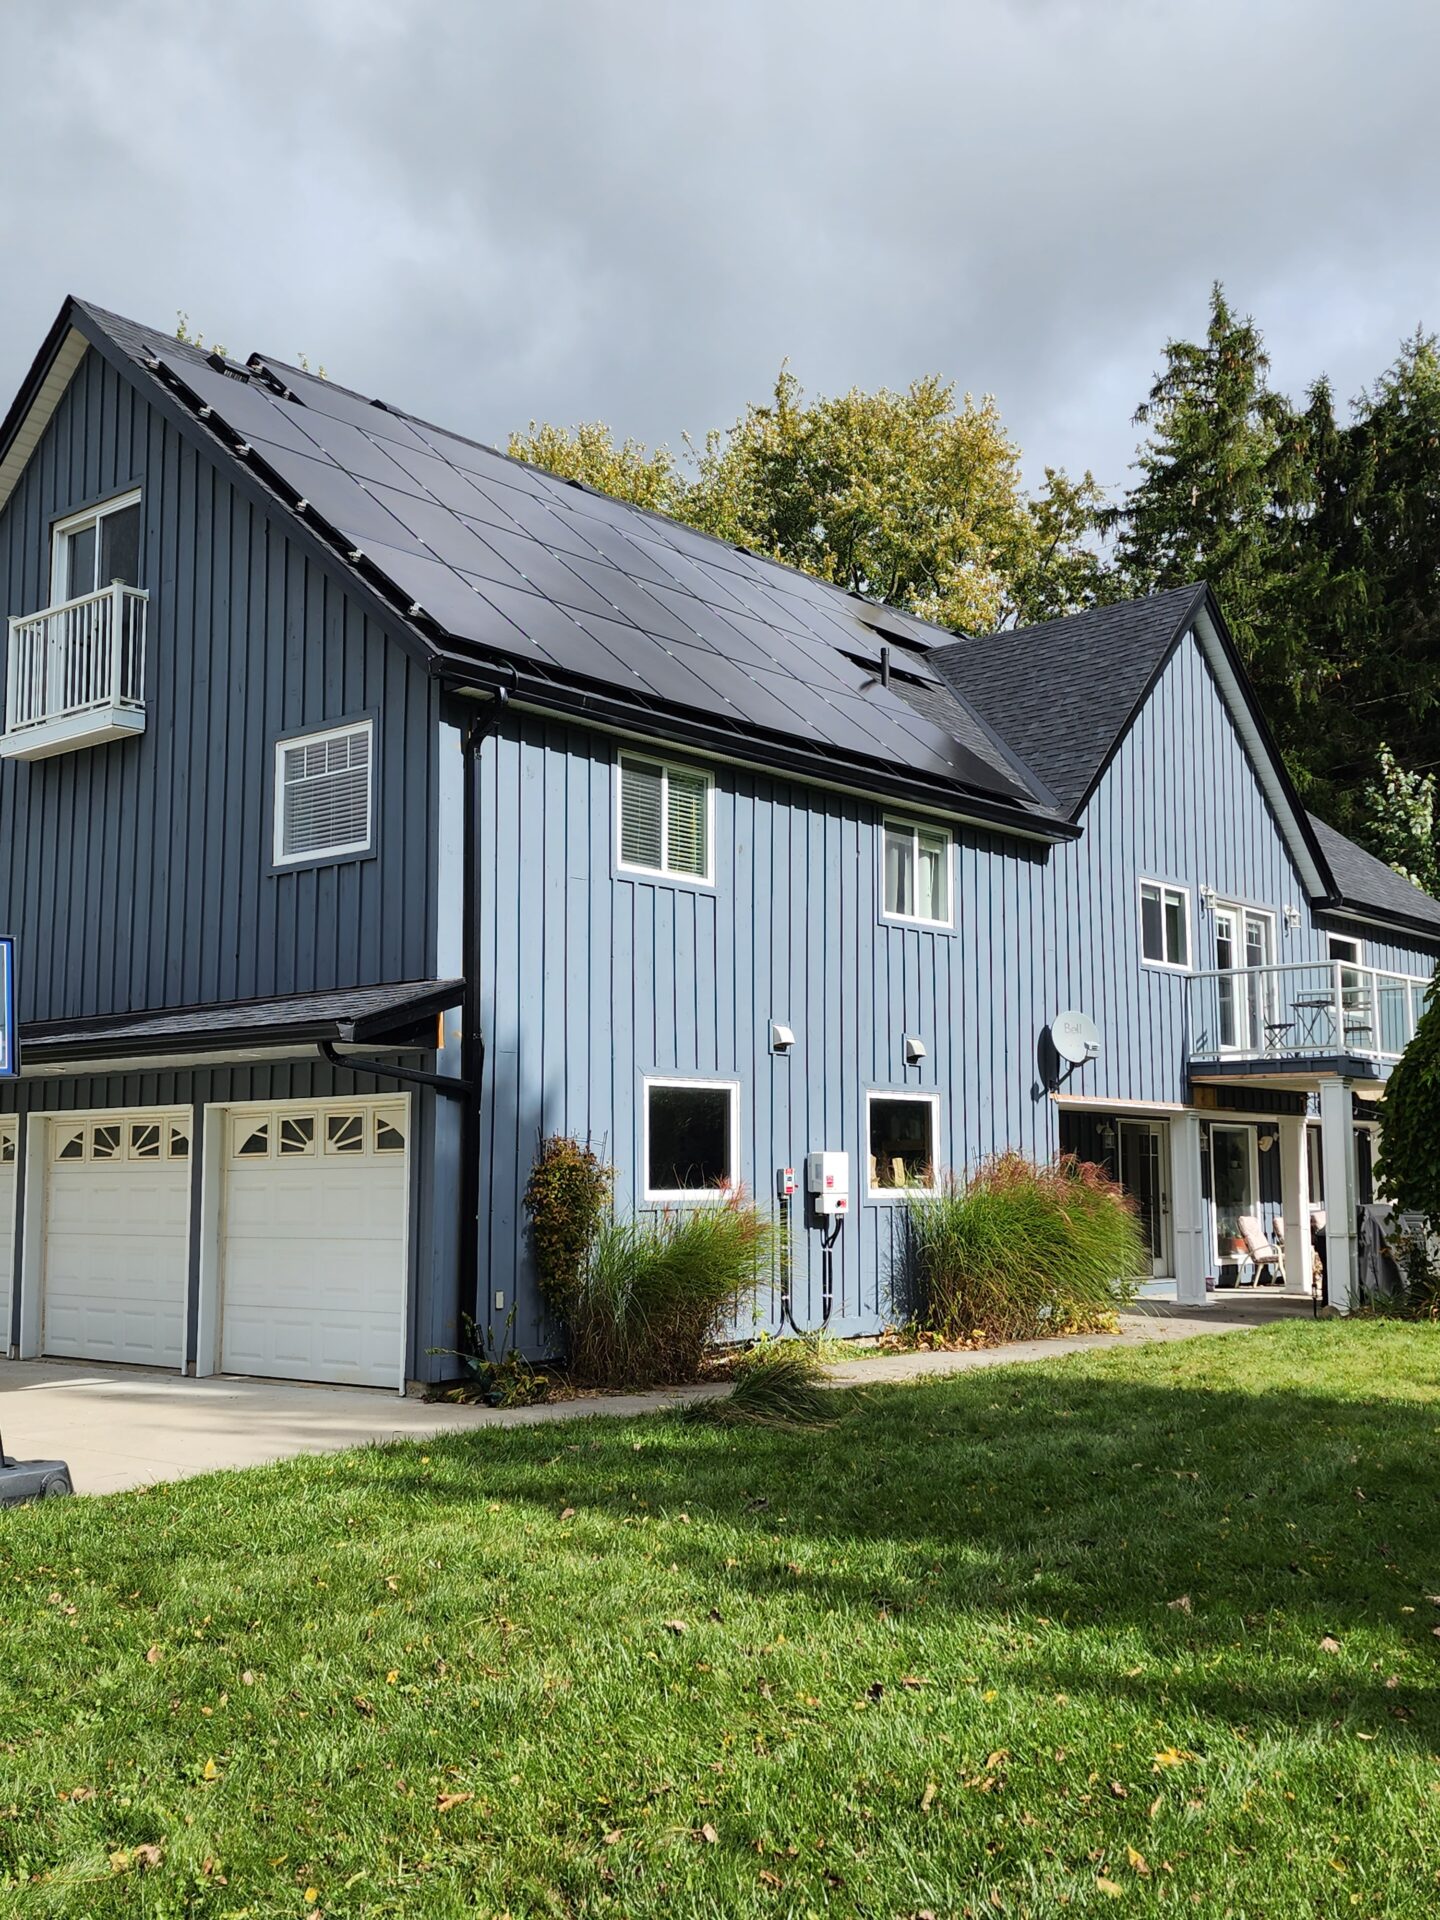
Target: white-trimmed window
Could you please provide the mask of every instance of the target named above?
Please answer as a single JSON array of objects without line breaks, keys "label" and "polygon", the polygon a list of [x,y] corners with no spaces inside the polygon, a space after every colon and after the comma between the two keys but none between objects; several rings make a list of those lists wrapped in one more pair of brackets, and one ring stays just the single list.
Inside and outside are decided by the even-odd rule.
[{"label": "white-trimmed window", "polygon": [[279,865],[369,852],[372,842],[373,796],[373,722],[368,719],[353,725],[280,740],[275,747],[274,861]]},{"label": "white-trimmed window", "polygon": [[56,522],[53,526],[51,604],[56,606],[106,588],[118,581],[130,586],[138,586],[141,537],[141,492],[134,490]]},{"label": "white-trimmed window", "polygon": [[644,1196],[648,1202],[688,1200],[731,1191],[739,1185],[739,1090],[737,1082],[693,1078],[648,1078],[643,1085]]},{"label": "white-trimmed window", "polygon": [[882,875],[884,916],[926,925],[947,927],[952,924],[951,895],[952,839],[947,829],[887,819],[883,827]]},{"label": "white-trimmed window", "polygon": [[712,880],[714,777],[704,769],[626,752],[620,756],[618,781],[619,837],[619,865],[625,870],[710,884]]},{"label": "white-trimmed window", "polygon": [[1142,957],[1147,964],[1184,969],[1190,967],[1190,902],[1188,889],[1142,879],[1139,888]]},{"label": "white-trimmed window", "polygon": [[939,1155],[937,1094],[872,1091],[867,1093],[867,1195],[884,1198],[935,1191]]}]

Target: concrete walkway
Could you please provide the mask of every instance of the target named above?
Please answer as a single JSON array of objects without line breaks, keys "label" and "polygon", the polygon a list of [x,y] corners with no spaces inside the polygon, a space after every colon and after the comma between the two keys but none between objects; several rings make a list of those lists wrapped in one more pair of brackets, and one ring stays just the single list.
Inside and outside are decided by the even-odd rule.
[{"label": "concrete walkway", "polygon": [[[647,1413],[725,1389],[713,1386],[629,1395],[598,1395],[506,1411],[425,1402],[375,1390],[314,1386],[228,1377],[194,1380],[166,1372],[58,1361],[0,1361],[0,1434],[11,1457],[67,1459],[77,1493],[105,1493],[304,1454],[501,1426],[518,1426],[591,1415],[626,1416]],[[1275,1297],[1250,1296],[1187,1310],[1168,1302],[1142,1302],[1122,1316],[1122,1333],[1019,1343],[975,1352],[876,1354],[839,1363],[830,1372],[835,1385],[895,1383],[937,1378],[967,1370],[1053,1359],[1067,1354],[1248,1329],[1309,1306]]]}]

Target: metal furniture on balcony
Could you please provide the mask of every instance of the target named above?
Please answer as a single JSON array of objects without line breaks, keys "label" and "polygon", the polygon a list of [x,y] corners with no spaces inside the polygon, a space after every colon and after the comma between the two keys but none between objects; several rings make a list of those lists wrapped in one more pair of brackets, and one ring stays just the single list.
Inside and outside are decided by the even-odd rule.
[{"label": "metal furniture on balcony", "polygon": [[118,582],[109,587],[9,621],[4,732],[0,737],[0,758],[37,759],[136,735],[145,728],[144,686],[147,592]]},{"label": "metal furniture on balcony", "polygon": [[1398,1059],[1413,1035],[1430,982],[1343,960],[1198,972],[1188,979],[1190,1054],[1192,1062],[1257,1062],[1261,1065],[1350,1058],[1386,1065]]}]

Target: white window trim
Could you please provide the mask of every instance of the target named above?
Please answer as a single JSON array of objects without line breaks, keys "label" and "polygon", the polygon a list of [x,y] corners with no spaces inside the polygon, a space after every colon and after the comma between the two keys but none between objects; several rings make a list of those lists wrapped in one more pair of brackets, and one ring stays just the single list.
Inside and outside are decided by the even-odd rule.
[{"label": "white window trim", "polygon": [[[368,716],[362,719],[325,728],[301,731],[286,735],[275,742],[272,775],[273,864],[278,868],[324,863],[352,855],[370,853],[374,845],[376,753],[374,719]],[[284,853],[284,753],[299,745],[310,745],[352,735],[363,730],[369,736],[369,754],[367,774],[366,830],[364,838],[356,841],[288,854]]]},{"label": "white window trim", "polygon": [[[1193,905],[1191,889],[1187,886],[1155,878],[1149,875],[1140,875],[1137,880],[1136,902],[1140,935],[1140,956],[1142,966],[1172,972],[1190,972],[1193,966]],[[1164,897],[1167,893],[1182,897],[1185,904],[1185,956],[1182,962],[1150,958],[1144,952],[1143,893],[1146,886],[1157,888],[1161,892],[1162,936],[1164,921]]]},{"label": "white window trim", "polygon": [[941,1191],[938,1184],[902,1188],[877,1187],[871,1182],[870,1171],[871,1108],[874,1101],[924,1103],[931,1108],[931,1134],[934,1151],[932,1165],[937,1174],[940,1160],[940,1101],[938,1093],[876,1087],[866,1090],[864,1139],[863,1144],[864,1188],[866,1201],[883,1205],[902,1204],[909,1199],[933,1197]]},{"label": "white window trim", "polygon": [[[1328,964],[1337,964],[1362,968],[1366,966],[1364,955],[1365,945],[1363,940],[1349,936],[1326,933],[1327,950],[1326,959]],[[1333,950],[1333,945],[1338,940],[1355,950],[1352,956],[1337,955]]]},{"label": "white window trim", "polygon": [[[642,1132],[641,1189],[645,1204],[704,1204],[723,1200],[737,1191],[741,1185],[740,1086],[738,1081],[722,1077],[655,1075],[642,1078]],[[729,1094],[730,1157],[732,1173],[731,1181],[725,1187],[666,1190],[651,1188],[649,1184],[650,1158],[650,1090],[668,1088],[722,1090]]]},{"label": "white window trim", "polygon": [[[903,816],[884,815],[882,819],[878,842],[879,899],[882,919],[893,924],[953,930],[955,922],[954,836],[948,827],[938,822],[922,822]],[[907,832],[911,835],[918,892],[919,852],[918,839],[920,834],[943,838],[945,845],[944,867],[946,891],[946,916],[936,920],[924,915],[891,912],[886,905],[885,878],[885,836],[892,830]]]},{"label": "white window trim", "polygon": [[[640,747],[621,750],[617,756],[615,786],[615,854],[616,870],[623,873],[690,887],[712,889],[715,883],[715,809],[716,779],[713,770],[697,762],[671,758],[663,753],[649,753]],[[661,767],[663,778],[661,816],[662,865],[656,868],[627,861],[623,853],[623,770],[627,760]],[[671,870],[665,863],[669,848],[668,780],[671,770],[703,779],[706,786],[706,871],[701,875]]]},{"label": "white window trim", "polygon": [[62,578],[66,537],[92,524],[98,526],[99,521],[111,514],[141,503],[142,489],[135,488],[53,522],[51,526],[51,607],[63,605],[68,597],[63,593]]}]

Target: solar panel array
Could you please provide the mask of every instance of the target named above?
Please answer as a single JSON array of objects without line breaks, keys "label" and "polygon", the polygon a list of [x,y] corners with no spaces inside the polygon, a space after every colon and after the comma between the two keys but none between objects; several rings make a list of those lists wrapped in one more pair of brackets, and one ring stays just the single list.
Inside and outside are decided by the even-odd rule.
[{"label": "solar panel array", "polygon": [[205,418],[222,420],[269,469],[451,639],[546,675],[580,680],[851,760],[856,758],[1028,806],[1034,797],[958,701],[954,734],[921,715],[905,699],[905,675],[924,689],[929,712],[944,704],[948,690],[918,651],[899,654],[889,687],[879,678],[879,647],[889,639],[913,649],[939,637],[924,624],[497,453],[278,363],[265,363],[287,391],[278,394],[259,372],[248,380],[157,344],[162,372],[190,394]]}]

